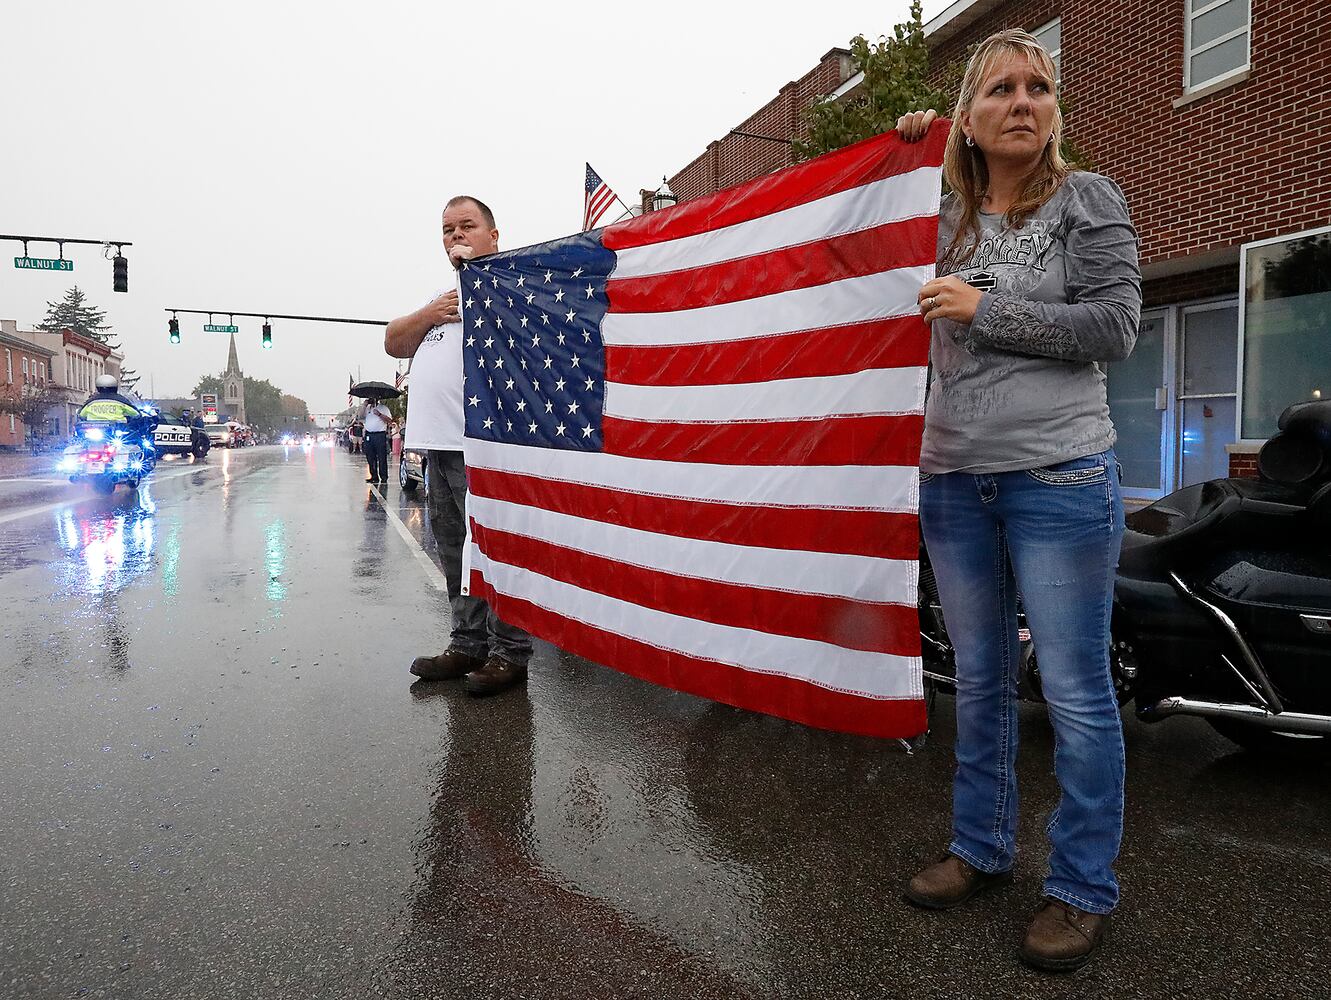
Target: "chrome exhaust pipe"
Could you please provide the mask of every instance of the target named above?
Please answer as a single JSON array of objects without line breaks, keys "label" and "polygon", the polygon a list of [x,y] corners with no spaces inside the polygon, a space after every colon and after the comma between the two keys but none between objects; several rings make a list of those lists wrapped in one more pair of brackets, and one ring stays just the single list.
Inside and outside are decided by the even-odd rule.
[{"label": "chrome exhaust pipe", "polygon": [[1331,716],[1284,711],[1277,714],[1255,706],[1239,704],[1201,701],[1171,695],[1139,710],[1138,714],[1144,721],[1153,722],[1175,715],[1188,715],[1230,719],[1284,732],[1318,735],[1331,735]]}]

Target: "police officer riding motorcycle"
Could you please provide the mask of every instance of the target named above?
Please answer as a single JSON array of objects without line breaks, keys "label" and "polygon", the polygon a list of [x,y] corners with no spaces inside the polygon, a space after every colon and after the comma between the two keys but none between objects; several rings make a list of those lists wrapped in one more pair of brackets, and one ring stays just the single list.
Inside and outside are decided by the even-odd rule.
[{"label": "police officer riding motorcycle", "polygon": [[75,440],[67,450],[61,467],[71,473],[70,481],[89,480],[100,492],[111,493],[117,484],[123,482],[134,488],[154,467],[157,455],[153,440],[153,431],[157,424],[156,412],[121,393],[118,378],[105,373],[96,379],[96,391],[78,411],[75,428]]}]

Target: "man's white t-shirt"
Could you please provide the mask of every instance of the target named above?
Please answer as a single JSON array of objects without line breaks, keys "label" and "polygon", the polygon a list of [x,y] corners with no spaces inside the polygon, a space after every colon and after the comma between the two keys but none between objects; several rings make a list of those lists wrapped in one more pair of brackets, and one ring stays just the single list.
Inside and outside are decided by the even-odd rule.
[{"label": "man's white t-shirt", "polygon": [[363,423],[366,433],[383,432],[388,429],[388,418],[392,415],[380,404],[367,405]]},{"label": "man's white t-shirt", "polygon": [[[464,434],[463,407],[462,322],[438,325],[429,331],[415,353],[411,364],[406,433],[403,445],[406,449],[421,450],[463,451]],[[445,293],[441,291],[429,301]]]}]

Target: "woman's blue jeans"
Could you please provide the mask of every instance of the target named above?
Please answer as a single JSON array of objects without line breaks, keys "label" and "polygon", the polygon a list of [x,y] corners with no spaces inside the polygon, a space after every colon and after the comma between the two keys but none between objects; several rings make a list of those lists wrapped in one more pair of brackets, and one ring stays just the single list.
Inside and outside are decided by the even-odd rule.
[{"label": "woman's blue jeans", "polygon": [[1113,868],[1122,835],[1125,760],[1121,720],[1109,668],[1110,621],[1113,589],[1124,525],[1116,459],[1111,450],[1040,469],[990,474],[953,473],[921,476],[921,521],[956,659],[957,769],[954,788],[952,853],[989,874],[1010,868],[1015,861],[1018,800],[1015,769],[1018,741],[1017,680],[1020,657],[1016,613],[1017,590],[1022,595],[1055,736],[1054,769],[1063,794],[1046,827],[1052,848],[1044,893],[1090,913],[1110,913],[1119,899]]}]

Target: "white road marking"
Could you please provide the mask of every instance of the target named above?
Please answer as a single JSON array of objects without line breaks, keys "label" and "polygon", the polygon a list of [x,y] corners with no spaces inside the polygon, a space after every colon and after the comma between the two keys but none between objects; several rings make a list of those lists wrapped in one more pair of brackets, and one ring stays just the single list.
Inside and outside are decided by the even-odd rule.
[{"label": "white road marking", "polygon": [[408,546],[430,582],[441,592],[447,593],[447,582],[443,574],[416,538],[407,528],[400,518],[391,510],[383,493],[376,486],[371,485],[370,490],[379,500],[387,516],[399,535]]}]

